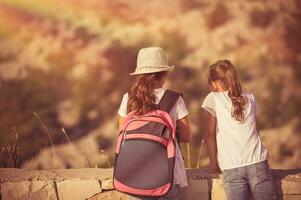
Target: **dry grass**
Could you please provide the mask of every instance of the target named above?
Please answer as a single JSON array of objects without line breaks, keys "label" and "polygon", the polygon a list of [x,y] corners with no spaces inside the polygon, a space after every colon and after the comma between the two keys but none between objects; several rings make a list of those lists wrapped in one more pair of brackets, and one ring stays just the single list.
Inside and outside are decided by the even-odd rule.
[{"label": "dry grass", "polygon": [[108,156],[109,155],[106,155],[104,150],[101,149],[100,151],[102,154],[102,158],[106,160],[108,168],[109,167],[113,167],[113,165]]},{"label": "dry grass", "polygon": [[[51,133],[45,124],[40,117],[36,112],[33,112],[33,114],[38,120],[42,126],[51,144],[52,155],[52,160],[54,163],[54,159],[58,157],[57,156],[55,152],[54,144],[52,139],[52,135]],[[87,157],[81,152],[77,149],[71,141],[66,132],[64,128],[61,128],[61,132],[67,140],[70,145],[74,150],[74,151],[79,153],[81,157],[82,156],[85,159],[87,167],[92,167]]]},{"label": "dry grass", "polygon": [[54,162],[54,159],[56,156],[54,149],[54,145],[51,134],[49,130],[45,124],[41,119],[39,115],[35,112],[33,112],[33,115],[37,118],[44,130],[51,144],[52,156],[53,154],[52,158],[52,162]]},{"label": "dry grass", "polygon": [[71,141],[67,134],[65,129],[63,128],[62,127],[61,131],[63,135],[64,135],[67,140],[69,144],[74,150],[74,151],[79,153],[81,157],[82,156],[84,158],[88,167],[93,167],[89,160],[85,155],[85,154],[80,151],[80,150],[75,147],[75,146]]},{"label": "dry grass", "polygon": [[[16,127],[12,127],[11,130],[10,139],[7,145],[2,146],[0,149],[0,167],[16,168],[20,167],[20,156],[19,139],[17,129]],[[53,166],[57,163],[54,161],[58,160],[59,156],[56,151],[52,136],[53,134],[41,118],[39,114],[33,111],[33,115],[38,121],[42,127],[44,131],[43,131],[47,137],[50,143],[51,152],[52,166]],[[81,157],[81,159],[83,159],[85,167],[102,167],[97,164],[92,164],[84,153],[80,151],[80,149],[75,146],[70,139],[65,129],[63,128],[62,127],[60,133],[64,135],[72,149],[73,149],[77,156]],[[110,167],[112,166],[112,163],[104,150],[101,149],[100,152],[101,156],[105,161],[107,166]]]},{"label": "dry grass", "polygon": [[16,168],[19,167],[20,149],[18,143],[18,135],[17,128],[15,127],[11,127],[11,131],[9,143],[8,144],[1,147],[0,160],[0,167],[12,168]]}]

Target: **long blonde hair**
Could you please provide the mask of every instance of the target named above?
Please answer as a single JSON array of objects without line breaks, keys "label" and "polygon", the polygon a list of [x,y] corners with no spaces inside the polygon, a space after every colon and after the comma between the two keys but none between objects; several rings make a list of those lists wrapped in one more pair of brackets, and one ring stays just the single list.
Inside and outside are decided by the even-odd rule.
[{"label": "long blonde hair", "polygon": [[127,109],[128,113],[135,110],[135,114],[140,115],[142,115],[155,109],[156,108],[156,104],[155,103],[156,97],[153,93],[154,90],[156,86],[155,83],[163,79],[167,74],[167,72],[163,71],[164,72],[159,72],[147,74],[136,75],[136,76],[129,93],[129,98],[127,106]]},{"label": "long blonde hair", "polygon": [[228,95],[232,102],[233,108],[232,106],[231,116],[237,120],[237,121],[242,122],[245,120],[245,113],[244,111],[247,103],[247,99],[243,96],[242,95],[242,88],[238,77],[237,72],[233,64],[228,60],[220,60],[210,66],[209,68],[208,77],[208,81],[210,85],[213,81],[220,81],[221,85],[224,90],[229,90]]}]

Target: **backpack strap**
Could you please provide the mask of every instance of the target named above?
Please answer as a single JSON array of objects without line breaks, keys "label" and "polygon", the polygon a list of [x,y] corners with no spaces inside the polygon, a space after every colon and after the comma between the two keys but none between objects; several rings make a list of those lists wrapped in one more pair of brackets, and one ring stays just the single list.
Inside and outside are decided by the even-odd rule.
[{"label": "backpack strap", "polygon": [[182,94],[171,90],[166,90],[166,91],[160,101],[159,104],[158,103],[160,109],[166,112],[170,113],[170,112],[179,98],[179,97],[183,95]]},{"label": "backpack strap", "polygon": [[[170,112],[181,95],[182,97],[183,95],[184,94],[180,93],[170,90],[166,90],[166,91],[160,101],[158,105],[159,105],[159,109],[160,109],[166,112],[170,113]],[[176,138],[178,145],[179,143],[180,151],[183,159],[184,161],[184,158],[180,144],[179,135],[179,131],[177,126],[176,128]]]}]

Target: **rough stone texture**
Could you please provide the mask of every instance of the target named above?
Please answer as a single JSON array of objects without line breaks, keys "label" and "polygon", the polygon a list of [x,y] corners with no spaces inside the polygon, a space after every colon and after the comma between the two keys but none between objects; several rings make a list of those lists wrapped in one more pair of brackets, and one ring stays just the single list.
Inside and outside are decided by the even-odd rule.
[{"label": "rough stone texture", "polygon": [[284,196],[279,198],[279,200],[300,200],[301,199],[301,195],[284,195]]},{"label": "rough stone texture", "polygon": [[24,199],[28,196],[29,190],[29,184],[31,184],[31,182],[29,181],[23,181],[21,182],[7,182],[2,184],[1,188],[1,192],[2,198],[3,200],[16,199]]},{"label": "rough stone texture", "polygon": [[[127,200],[128,196],[114,190],[112,184],[112,175],[113,169],[101,169],[90,168],[86,169],[71,169],[49,170],[44,170],[36,171],[20,169],[0,169],[0,188],[2,200],[70,200],[82,200],[86,199],[93,200]],[[181,200],[209,199],[211,194],[212,200],[226,200],[226,196],[224,191],[222,175],[217,176],[213,176],[207,173],[205,169],[187,169],[187,173],[189,186],[181,190]],[[285,170],[280,170],[272,170],[275,182],[276,190],[279,200],[301,200],[301,169]]]},{"label": "rough stone texture", "polygon": [[227,200],[225,192],[223,185],[222,178],[218,177],[220,178],[214,179],[212,181],[212,190],[211,194],[212,200]]},{"label": "rough stone texture", "polygon": [[102,193],[97,194],[87,200],[127,200],[129,199],[128,196],[119,192],[113,190],[111,191],[106,191]]},{"label": "rough stone texture", "polygon": [[57,195],[55,190],[54,183],[53,181],[23,181],[21,182],[6,182],[2,184],[1,189],[2,199],[5,200],[19,200],[23,199],[38,200],[46,199],[51,200],[55,200],[57,199]]},{"label": "rough stone texture", "polygon": [[277,190],[276,190],[278,194],[291,195],[300,195],[301,183],[301,182],[294,181],[290,180],[281,180],[283,181],[277,180],[275,183]]},{"label": "rough stone texture", "polygon": [[22,180],[57,180],[57,181],[75,178],[82,179],[94,179],[103,180],[111,178],[112,176],[113,169],[109,168],[93,168],[71,169],[62,169],[40,170],[30,170],[11,168],[0,168],[0,182],[5,182],[7,181],[14,182]]},{"label": "rough stone texture", "polygon": [[187,169],[188,183],[189,186],[181,189],[180,195],[180,199],[183,200],[194,200],[205,199],[209,199],[209,193],[208,178],[210,178],[210,175],[203,169]]},{"label": "rough stone texture", "polygon": [[103,180],[101,183],[101,186],[103,190],[109,190],[114,189],[113,184],[113,179],[105,179],[107,180]]},{"label": "rough stone texture", "polygon": [[200,180],[191,180],[193,179],[189,180],[189,186],[182,189],[181,190],[180,200],[194,200],[205,199],[209,199],[209,196],[208,183],[206,179]]},{"label": "rough stone texture", "polygon": [[87,180],[73,179],[71,180],[67,180],[59,182],[57,182],[57,186],[58,194],[60,200],[81,200],[89,198],[93,196],[94,194],[99,193],[102,191],[98,180]]}]

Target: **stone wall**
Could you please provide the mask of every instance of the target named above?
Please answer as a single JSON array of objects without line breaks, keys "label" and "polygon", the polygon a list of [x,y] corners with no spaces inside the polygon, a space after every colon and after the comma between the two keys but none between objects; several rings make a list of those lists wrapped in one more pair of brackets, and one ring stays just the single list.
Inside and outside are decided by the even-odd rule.
[{"label": "stone wall", "polygon": [[[82,169],[71,169],[37,170],[33,171],[20,169],[0,169],[0,186],[1,194],[0,199],[5,200],[72,200],[127,200],[127,196],[114,190],[112,186],[112,169],[86,168]],[[223,178],[222,175],[215,177],[210,176],[205,169],[187,169],[187,174],[190,185],[181,191],[181,200],[205,200],[209,199],[216,200],[226,200],[222,182]],[[281,200],[301,200],[301,168],[293,170],[272,170],[275,181],[277,197]]]}]

